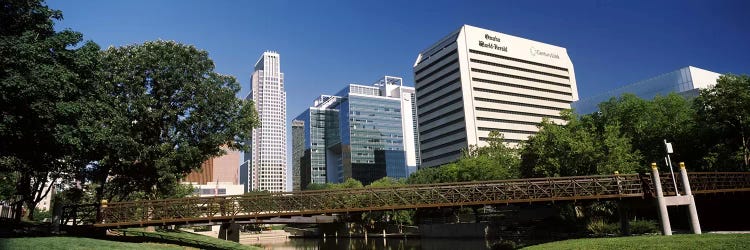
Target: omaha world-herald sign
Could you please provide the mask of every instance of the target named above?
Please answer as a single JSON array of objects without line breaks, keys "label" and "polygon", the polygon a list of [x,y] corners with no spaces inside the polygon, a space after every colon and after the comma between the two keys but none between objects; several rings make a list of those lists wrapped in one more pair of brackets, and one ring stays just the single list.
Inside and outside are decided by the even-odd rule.
[{"label": "omaha world-herald sign", "polygon": [[488,34],[485,34],[484,38],[489,41],[491,41],[492,42],[488,42],[481,40],[478,41],[478,45],[482,47],[489,48],[505,52],[509,51],[507,46],[504,46],[497,44],[501,42],[500,38],[496,36],[492,36]]}]

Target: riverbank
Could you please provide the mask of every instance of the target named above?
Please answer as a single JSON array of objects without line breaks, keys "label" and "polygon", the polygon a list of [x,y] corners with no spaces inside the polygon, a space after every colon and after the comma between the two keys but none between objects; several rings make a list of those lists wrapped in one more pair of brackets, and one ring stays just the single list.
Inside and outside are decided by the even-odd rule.
[{"label": "riverbank", "polygon": [[256,250],[260,248],[197,234],[173,230],[159,230],[155,232],[148,232],[144,229],[135,228],[131,229],[111,230],[108,234],[91,232],[89,233],[79,232],[75,235],[61,234],[51,234],[49,223],[24,222],[18,223],[10,221],[3,221],[6,222],[0,229],[0,249],[183,249],[187,248],[204,249],[229,249]]},{"label": "riverbank", "polygon": [[531,250],[560,249],[662,249],[747,249],[750,244],[750,234],[719,234],[710,233],[699,235],[690,234],[666,236],[657,235],[651,236],[640,236],[586,239],[577,239],[560,241],[531,246],[522,249]]}]

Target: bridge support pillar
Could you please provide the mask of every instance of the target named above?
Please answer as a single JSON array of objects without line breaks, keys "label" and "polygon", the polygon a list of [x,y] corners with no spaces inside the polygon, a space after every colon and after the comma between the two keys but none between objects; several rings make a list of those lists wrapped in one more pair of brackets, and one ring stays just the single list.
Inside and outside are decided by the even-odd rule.
[{"label": "bridge support pillar", "polygon": [[231,222],[227,222],[223,223],[220,227],[218,238],[225,240],[233,241],[235,242],[239,242],[240,230],[240,226],[236,223],[233,221]]},{"label": "bridge support pillar", "polygon": [[618,209],[620,221],[620,230],[622,235],[629,236],[630,234],[629,213],[628,208],[625,202],[626,201],[620,200],[618,203]]},{"label": "bridge support pillar", "polygon": [[683,162],[680,162],[681,179],[682,179],[683,188],[685,195],[679,195],[679,190],[675,190],[677,196],[664,197],[659,175],[657,168],[655,163],[652,163],[652,173],[659,209],[659,213],[662,224],[662,228],[664,235],[671,235],[671,228],[669,220],[669,216],[667,210],[667,206],[674,206],[687,205],[689,210],[689,214],[692,232],[695,234],[702,234],[694,197],[690,186],[688,176]]},{"label": "bridge support pillar", "polygon": [[683,184],[683,188],[687,196],[691,198],[688,206],[691,225],[691,228],[694,234],[702,234],[696,206],[695,201],[693,197],[687,173],[683,162],[680,162],[680,170]]},{"label": "bridge support pillar", "polygon": [[661,183],[660,179],[660,175],[657,168],[656,163],[652,163],[652,176],[656,194],[658,210],[659,215],[661,223],[663,235],[672,235],[671,226],[668,213],[667,206],[663,192]]}]

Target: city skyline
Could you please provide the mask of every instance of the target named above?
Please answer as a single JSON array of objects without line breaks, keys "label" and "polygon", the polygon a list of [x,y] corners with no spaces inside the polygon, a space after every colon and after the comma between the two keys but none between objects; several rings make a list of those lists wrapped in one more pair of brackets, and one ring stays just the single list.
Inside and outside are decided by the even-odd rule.
[{"label": "city skyline", "polygon": [[[467,24],[565,47],[575,64],[580,97],[585,98],[655,75],[689,65],[720,73],[738,73],[750,66],[744,56],[750,54],[749,39],[750,20],[744,18],[742,11],[750,7],[747,1],[673,1],[651,2],[583,1],[573,2],[535,1],[511,3],[491,2],[464,2],[458,5],[451,2],[288,2],[284,1],[256,3],[218,2],[91,2],[54,0],[46,3],[52,8],[63,11],[65,19],[55,25],[58,30],[69,28],[80,32],[103,47],[124,45],[159,39],[172,40],[193,45],[207,51],[216,64],[216,71],[235,76],[242,85],[241,98],[249,92],[249,75],[253,57],[265,50],[276,50],[285,55],[285,71],[288,76],[289,114],[298,114],[320,93],[333,93],[345,84],[368,82],[372,75],[402,75],[406,85],[413,85],[412,65],[416,54],[450,31]],[[285,117],[289,123],[294,115]]]}]

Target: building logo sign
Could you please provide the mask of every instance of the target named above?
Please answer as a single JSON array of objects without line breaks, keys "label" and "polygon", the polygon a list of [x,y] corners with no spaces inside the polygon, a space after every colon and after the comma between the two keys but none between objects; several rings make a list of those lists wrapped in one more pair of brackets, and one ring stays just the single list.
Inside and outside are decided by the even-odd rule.
[{"label": "building logo sign", "polygon": [[[484,37],[487,41],[488,40],[493,42],[488,42],[482,41],[483,40],[478,41],[478,45],[481,47],[489,48],[501,51],[506,52],[508,51],[507,46],[503,46],[496,44],[501,42],[500,38],[496,36],[492,36],[486,33]],[[492,43],[494,42],[498,42],[496,43]]]},{"label": "building logo sign", "polygon": [[530,50],[530,54],[533,56],[542,56],[551,58],[558,59],[560,58],[558,54],[556,53],[552,53],[539,50],[533,47],[531,47]]}]

